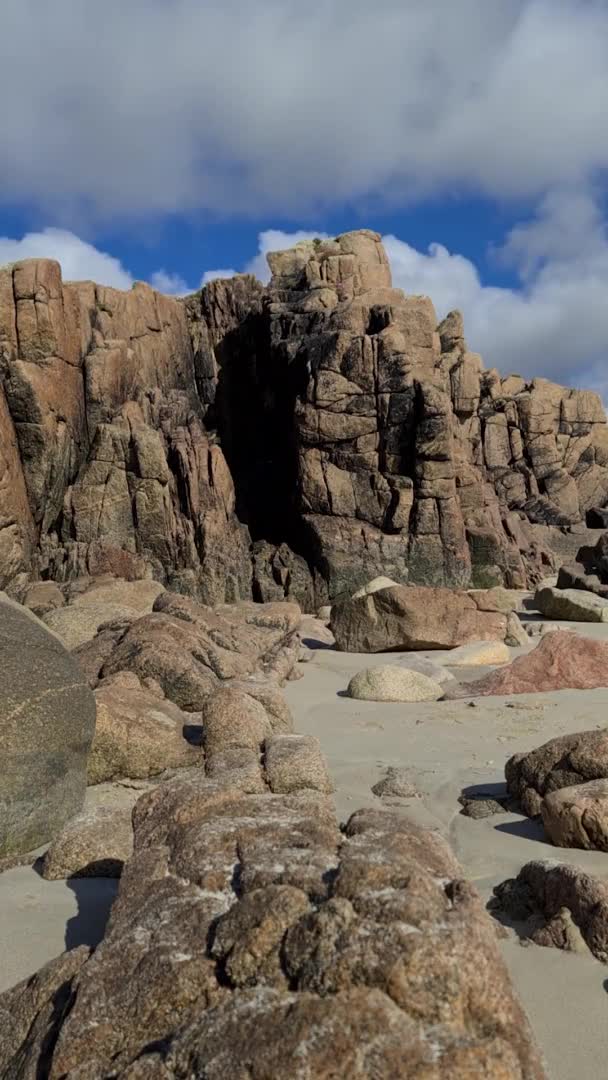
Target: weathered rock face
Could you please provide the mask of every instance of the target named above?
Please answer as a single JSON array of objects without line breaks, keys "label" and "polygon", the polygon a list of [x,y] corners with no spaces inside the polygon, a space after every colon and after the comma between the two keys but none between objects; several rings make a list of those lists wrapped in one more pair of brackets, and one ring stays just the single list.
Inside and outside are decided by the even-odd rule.
[{"label": "weathered rock face", "polygon": [[608,601],[608,532],[604,532],[594,545],[584,545],[578,550],[575,562],[560,567],[557,584],[558,588],[568,590],[573,589],[589,591]]},{"label": "weathered rock face", "polygon": [[113,572],[122,577],[143,577],[151,572],[157,579],[186,587],[212,602],[250,595],[251,571],[248,534],[234,514],[235,490],[222,452],[204,428],[193,347],[184,304],[138,283],[128,294],[89,283],[63,283],[58,263],[32,259],[0,270],[0,484],[11,491],[0,510],[0,547],[4,580],[28,570],[60,580],[88,573]]},{"label": "weathered rock face", "polygon": [[185,1080],[190,1076],[241,1077],[252,1060],[258,1076],[318,1080],[329,1076],[394,1078],[494,1076],[510,1080],[540,1080],[544,1075],[525,1015],[514,997],[498,948],[494,927],[441,837],[389,813],[365,810],[353,815],[342,835],[328,800],[320,793],[252,794],[248,771],[233,767],[220,783],[197,770],[144,796],[134,809],[135,851],[125,868],[105,939],[92,956],[69,954],[0,998],[0,1017],[11,1015],[10,1036],[0,1039],[0,1073],[9,1076],[161,1077]]},{"label": "weathered rock face", "polygon": [[70,656],[61,643],[32,613],[0,595],[0,743],[2,755],[0,774],[0,855],[12,855],[30,851],[52,839],[66,821],[82,808],[86,789],[86,764],[95,726],[95,702],[76,661]]},{"label": "weathered rock face", "polygon": [[0,586],[28,574],[58,580],[107,572],[133,579],[148,575],[206,602],[292,598],[309,610],[381,573],[398,581],[439,585],[524,585],[538,581],[553,563],[546,524],[565,529],[608,501],[608,434],[600,399],[594,394],[483,370],[480,358],[467,350],[461,318],[454,312],[438,325],[431,301],[392,289],[388,263],[378,235],[363,230],[270,256],[273,279],[266,289],[248,275],[212,283],[186,301],[163,296],[141,283],[126,293],[88,283],[63,283],[57,262],[33,259],[0,269]]}]

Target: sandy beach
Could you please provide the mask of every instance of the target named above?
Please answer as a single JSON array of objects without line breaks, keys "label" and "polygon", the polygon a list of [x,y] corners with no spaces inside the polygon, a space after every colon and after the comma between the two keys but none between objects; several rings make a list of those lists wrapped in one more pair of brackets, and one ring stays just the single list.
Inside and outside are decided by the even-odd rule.
[{"label": "sandy beach", "polygon": [[[448,837],[465,872],[487,901],[495,885],[516,874],[524,863],[535,858],[556,858],[581,865],[594,874],[606,876],[608,865],[605,853],[557,849],[545,842],[541,826],[518,814],[506,813],[478,820],[462,816],[458,796],[468,788],[493,794],[504,793],[504,763],[511,754],[532,748],[556,735],[603,726],[608,708],[608,689],[484,698],[414,704],[391,704],[354,701],[343,695],[350,677],[362,668],[401,661],[398,653],[369,656],[341,653],[321,646],[302,668],[303,678],[287,685],[285,692],[293,712],[297,732],[318,736],[333,776],[337,810],[343,821],[358,807],[387,805],[428,826],[437,827]],[[552,1080],[568,1080],[603,1075],[608,1048],[605,1014],[607,1006],[608,970],[593,958],[522,943],[510,929],[501,944],[512,976],[544,1053]],[[46,882],[32,866],[19,866],[0,874],[0,902],[3,914],[0,930],[0,989],[7,988],[68,947],[99,942],[116,888],[116,882],[98,879]],[[410,799],[380,799],[370,790],[390,766],[405,767],[418,796]],[[608,625],[567,624],[582,635],[608,638]],[[479,678],[488,668],[458,669],[458,679]],[[449,667],[449,652],[429,652],[425,655]]]}]

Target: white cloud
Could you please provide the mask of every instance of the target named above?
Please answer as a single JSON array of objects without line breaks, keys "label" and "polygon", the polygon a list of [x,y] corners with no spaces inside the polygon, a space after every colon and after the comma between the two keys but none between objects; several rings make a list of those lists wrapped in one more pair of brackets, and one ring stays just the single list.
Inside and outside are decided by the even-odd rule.
[{"label": "white cloud", "polygon": [[[0,266],[30,258],[54,259],[61,264],[63,281],[74,281],[91,280],[99,284],[126,290],[131,288],[135,279],[116,257],[100,250],[90,243],[81,239],[71,231],[50,227],[28,233],[21,238],[0,237]],[[181,296],[193,291],[179,274],[160,269],[151,274],[149,282],[157,290],[169,295]]]},{"label": "white cloud", "polygon": [[0,236],[0,265],[30,258],[43,258],[54,259],[60,262],[64,280],[92,280],[98,283],[122,289],[129,289],[133,283],[133,278],[116,257],[100,251],[71,232],[63,229],[46,228],[39,232],[26,233],[20,240]]},{"label": "white cloud", "polygon": [[152,274],[150,278],[150,284],[160,292],[168,295],[179,296],[183,296],[195,290],[190,288],[184,278],[177,273],[173,273],[160,269]]},{"label": "white cloud", "polygon": [[204,273],[200,285],[202,287],[214,280],[234,277],[237,271],[233,269],[218,269],[216,270],[209,270]]},{"label": "white cloud", "polygon": [[321,206],[377,196],[398,200],[465,188],[495,196],[538,198],[551,186],[578,182],[608,167],[606,54],[608,4],[603,0],[378,0],[373,4],[357,0],[254,0],[105,0],[101,18],[97,0],[4,0],[0,13],[0,98],[11,104],[0,112],[0,189],[5,199],[29,200],[72,223],[74,213],[114,216],[172,212],[197,207],[221,213],[315,213]]}]

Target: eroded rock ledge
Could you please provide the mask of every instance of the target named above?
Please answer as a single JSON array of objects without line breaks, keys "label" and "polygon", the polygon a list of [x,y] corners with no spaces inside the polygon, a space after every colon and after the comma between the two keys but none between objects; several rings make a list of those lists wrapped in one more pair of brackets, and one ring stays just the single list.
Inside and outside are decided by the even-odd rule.
[{"label": "eroded rock ledge", "polygon": [[387,257],[376,234],[364,230],[269,256],[273,277],[267,289],[247,275],[212,283],[185,300],[162,296],[141,283],[126,294],[88,282],[64,283],[57,262],[31,259],[0,270],[0,587],[10,583],[14,593],[37,576],[59,581],[109,572],[128,579],[148,576],[207,603],[294,598],[308,611],[382,573],[401,582],[454,586],[505,584],[517,587],[535,583],[553,564],[552,545],[571,557],[586,539],[585,517],[598,521],[608,496],[608,429],[599,396],[517,376],[501,377],[467,349],[461,317],[453,312],[439,326],[431,301],[392,289]]}]

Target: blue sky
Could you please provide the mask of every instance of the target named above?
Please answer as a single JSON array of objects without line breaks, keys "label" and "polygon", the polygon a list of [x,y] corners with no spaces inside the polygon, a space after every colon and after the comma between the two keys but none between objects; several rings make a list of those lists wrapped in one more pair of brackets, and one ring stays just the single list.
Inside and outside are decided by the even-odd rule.
[{"label": "blue sky", "polygon": [[433,297],[440,318],[454,305],[463,309],[470,347],[481,352],[487,365],[606,390],[608,327],[608,135],[608,0],[375,0],[308,0],[196,0],[105,0],[102,10],[91,0],[4,0],[0,12],[0,93],[7,106],[0,114],[0,263],[37,255],[59,258],[66,277],[87,277],[123,288],[140,278],[176,295],[199,286],[204,274],[248,270],[265,274],[264,249],[291,244],[300,231],[331,234],[362,226],[384,235],[396,286]]}]

